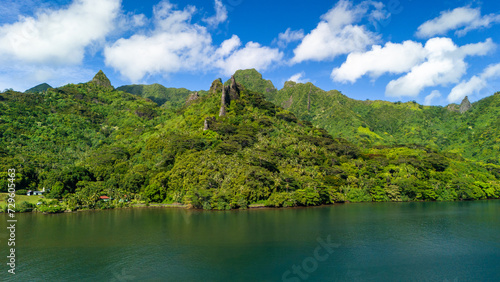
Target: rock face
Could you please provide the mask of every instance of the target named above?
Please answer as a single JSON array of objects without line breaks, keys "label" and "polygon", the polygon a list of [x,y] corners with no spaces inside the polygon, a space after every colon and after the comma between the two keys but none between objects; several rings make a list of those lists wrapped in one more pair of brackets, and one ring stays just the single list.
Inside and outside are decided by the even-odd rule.
[{"label": "rock face", "polygon": [[234,76],[232,76],[230,85],[226,86],[223,86],[222,90],[221,101],[221,106],[219,114],[219,116],[225,116],[226,114],[226,106],[228,106],[232,100],[237,100],[240,98],[239,93],[240,95],[240,91],[235,80]]},{"label": "rock face", "polygon": [[241,97],[239,95],[240,91],[235,80],[234,76],[231,76],[231,83],[229,87],[229,89],[226,89],[228,92],[231,100],[237,100]]},{"label": "rock face", "polygon": [[189,105],[193,103],[198,99],[201,97],[199,96],[198,92],[193,92],[195,93],[190,94],[187,99],[186,101],[186,105]]},{"label": "rock face", "polygon": [[207,117],[206,119],[205,117],[204,124],[204,128],[203,130],[205,131],[210,129],[212,124],[215,122],[215,117]]},{"label": "rock face", "polygon": [[462,114],[469,110],[472,106],[469,100],[468,99],[467,95],[462,101],[460,105],[459,112]]},{"label": "rock face", "polygon": [[459,112],[459,105],[453,103],[448,105],[447,104],[446,108],[448,111],[455,112]]},{"label": "rock face", "polygon": [[90,82],[98,86],[100,86],[108,89],[113,90],[114,88],[111,84],[110,80],[107,77],[103,72],[101,69],[94,77]]}]

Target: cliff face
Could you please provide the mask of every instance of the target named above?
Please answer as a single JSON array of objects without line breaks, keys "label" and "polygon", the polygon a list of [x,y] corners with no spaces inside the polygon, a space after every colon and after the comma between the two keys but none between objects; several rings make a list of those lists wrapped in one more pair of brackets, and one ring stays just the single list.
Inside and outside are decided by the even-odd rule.
[{"label": "cliff face", "polygon": [[459,112],[462,114],[469,110],[472,106],[469,100],[468,99],[467,95],[462,101],[460,105]]},{"label": "cliff face", "polygon": [[200,98],[199,94],[197,93],[199,92],[195,92],[191,94],[190,94],[187,99],[186,101],[186,105],[190,105]]},{"label": "cliff face", "polygon": [[221,107],[219,112],[219,116],[225,116],[226,114],[226,106],[228,106],[232,100],[237,100],[240,98],[239,93],[240,95],[240,91],[235,80],[234,76],[232,76],[230,85],[226,86],[223,86],[222,90],[221,101]]}]

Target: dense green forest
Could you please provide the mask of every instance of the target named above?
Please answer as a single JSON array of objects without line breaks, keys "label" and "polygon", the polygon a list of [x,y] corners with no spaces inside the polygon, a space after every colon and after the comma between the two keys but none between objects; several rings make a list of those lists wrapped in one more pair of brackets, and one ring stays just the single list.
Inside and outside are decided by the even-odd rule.
[{"label": "dense green forest", "polygon": [[208,92],[202,91],[194,92],[185,88],[167,88],[162,85],[158,84],[153,84],[151,85],[130,85],[122,86],[117,88],[118,91],[122,91],[149,99],[161,106],[168,109],[175,109],[180,107],[184,105],[190,94],[200,93],[197,95],[204,95]]},{"label": "dense green forest", "polygon": [[423,106],[413,102],[403,103],[399,102],[393,103],[385,101],[363,101],[351,99],[336,90],[326,91],[318,88],[311,83],[297,83],[289,81],[278,92],[270,81],[262,79],[262,75],[253,69],[235,72],[235,78],[248,89],[264,94],[268,100],[287,109],[295,114],[298,118],[306,120],[317,126],[326,129],[333,137],[341,137],[363,147],[386,145],[417,144],[445,152],[453,152],[473,160],[496,164],[500,164],[500,110],[500,92],[474,103],[471,108],[460,114],[458,105],[452,104],[446,107],[432,106]]},{"label": "dense green forest", "polygon": [[[46,202],[45,210],[54,211],[111,207],[126,200],[185,204],[197,208],[222,210],[247,207],[256,204],[276,207],[307,206],[339,202],[386,201],[438,201],[500,198],[500,169],[497,152],[486,151],[498,149],[498,95],[492,96],[474,104],[470,110],[463,114],[439,107],[423,107],[413,103],[396,104],[378,101],[358,101],[350,99],[336,91],[325,92],[311,85],[289,82],[279,91],[254,70],[236,72],[234,81],[215,80],[209,91],[165,90],[159,86],[127,86],[119,88],[138,95],[115,89],[101,71],[92,81],[33,93],[23,93],[7,90],[0,94],[0,187],[5,190],[8,169],[16,168],[17,191],[51,189],[45,196],[57,200]],[[115,200],[104,203],[98,198],[105,195]]]}]

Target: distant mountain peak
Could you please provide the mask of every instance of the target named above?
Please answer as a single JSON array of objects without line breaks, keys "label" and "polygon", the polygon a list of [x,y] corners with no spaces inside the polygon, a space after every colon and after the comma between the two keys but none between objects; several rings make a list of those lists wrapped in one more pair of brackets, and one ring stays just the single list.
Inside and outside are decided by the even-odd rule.
[{"label": "distant mountain peak", "polygon": [[[255,92],[262,93],[267,96],[270,94],[273,94],[277,92],[277,90],[271,81],[263,79],[261,74],[255,69],[247,69],[245,70],[239,70],[235,72],[233,76],[237,81],[247,89]],[[226,84],[230,83],[228,81]]]},{"label": "distant mountain peak", "polygon": [[460,106],[459,110],[461,114],[462,114],[469,110],[472,106],[469,100],[468,101],[468,96],[465,96],[465,97],[462,101],[460,105]]},{"label": "distant mountain peak", "polygon": [[114,89],[114,88],[111,84],[110,80],[107,77],[102,70],[99,70],[99,71],[90,82],[96,85],[101,86],[108,89]]},{"label": "distant mountain peak", "polygon": [[38,93],[43,92],[50,88],[52,88],[49,84],[45,83],[42,83],[25,91],[25,93]]}]

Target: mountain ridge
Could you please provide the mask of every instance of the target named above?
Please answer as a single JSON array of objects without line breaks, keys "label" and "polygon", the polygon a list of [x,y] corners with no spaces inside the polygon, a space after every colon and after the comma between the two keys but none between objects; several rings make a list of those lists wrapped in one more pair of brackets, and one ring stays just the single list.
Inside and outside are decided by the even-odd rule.
[{"label": "mountain ridge", "polygon": [[[100,194],[123,200],[126,195],[135,202],[146,201],[183,204],[197,208],[221,210],[243,208],[256,204],[274,207],[309,206],[342,202],[385,201],[436,201],[500,198],[500,166],[464,159],[457,153],[440,151],[419,145],[389,145],[355,144],[343,138],[330,135],[327,131],[266,100],[263,94],[246,89],[243,83],[236,81],[229,88],[239,92],[237,97],[224,88],[220,80],[214,80],[212,91],[173,111],[160,106],[148,99],[96,83],[71,84],[39,94],[21,93],[9,90],[0,94],[1,130],[0,172],[15,166],[17,175],[16,186],[19,190],[49,188],[48,198],[62,199],[63,210],[115,206],[119,201],[105,204],[99,200]],[[351,103],[346,97],[337,92],[328,92],[344,103]],[[377,138],[368,128],[360,127],[359,131],[371,138]],[[315,91],[311,91],[311,110],[315,109]],[[225,109],[225,115],[220,116],[221,104]]]},{"label": "mountain ridge", "polygon": [[[497,119],[494,113],[498,112],[499,107],[497,102],[490,103],[490,107],[482,107],[481,112],[477,112],[475,108],[487,101],[496,101],[499,96],[495,94],[472,103],[465,97],[460,105],[452,104],[445,107],[437,106],[423,106],[413,101],[407,102],[391,102],[380,100],[357,100],[350,98],[336,90],[325,91],[315,86],[311,83],[297,83],[288,81],[284,83],[284,87],[273,94],[263,93],[261,88],[252,88],[264,94],[268,100],[284,107],[296,114],[300,118],[307,120],[320,127],[324,128],[333,136],[345,138],[357,144],[387,145],[394,144],[416,144],[433,147],[442,151],[451,151],[459,152],[466,157],[499,164],[500,154],[497,146],[490,143],[484,152],[472,142],[474,137],[465,128],[476,128],[474,124],[467,125],[470,117],[477,114],[488,115],[489,119],[481,119],[475,134],[480,136],[487,133],[496,141],[500,138],[500,132],[490,130],[494,125]],[[240,77],[240,84],[251,87],[260,83],[254,81],[260,78],[253,72],[246,72],[247,76],[239,76],[237,71],[234,77]],[[249,73],[253,75],[250,83],[245,81]],[[457,141],[450,140],[449,136],[453,136]],[[466,146],[459,145],[465,142]]]}]

